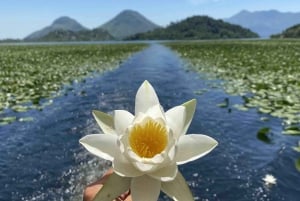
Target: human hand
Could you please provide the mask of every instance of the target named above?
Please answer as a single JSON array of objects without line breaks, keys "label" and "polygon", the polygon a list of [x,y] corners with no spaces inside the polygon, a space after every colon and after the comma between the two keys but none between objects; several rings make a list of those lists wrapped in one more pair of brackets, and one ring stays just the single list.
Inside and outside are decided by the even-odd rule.
[{"label": "human hand", "polygon": [[[113,172],[113,169],[111,168],[104,174],[102,178],[95,182],[87,186],[84,191],[83,196],[83,201],[92,201],[96,195],[98,191],[102,188],[106,181]],[[120,197],[115,198],[115,201],[132,201],[130,194],[130,191],[128,191],[119,196]]]}]

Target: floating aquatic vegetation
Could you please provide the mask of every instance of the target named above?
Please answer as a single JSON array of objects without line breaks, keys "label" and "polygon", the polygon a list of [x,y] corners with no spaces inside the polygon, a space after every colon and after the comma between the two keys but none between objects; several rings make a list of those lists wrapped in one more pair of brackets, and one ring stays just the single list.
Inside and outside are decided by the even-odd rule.
[{"label": "floating aquatic vegetation", "polygon": [[202,90],[198,90],[194,91],[194,94],[197,95],[201,95],[208,91],[207,89],[200,89]]},{"label": "floating aquatic vegetation", "polygon": [[268,127],[264,127],[260,129],[259,130],[257,133],[257,138],[262,141],[266,143],[271,143],[271,140],[269,136],[270,136],[270,128]]},{"label": "floating aquatic vegetation", "polygon": [[[295,40],[291,41],[281,40],[263,40],[259,41],[214,41],[188,42],[168,43],[167,45],[178,52],[178,54],[188,61],[192,69],[199,72],[205,73],[214,78],[226,81],[221,85],[228,93],[240,95],[244,98],[244,106],[248,108],[255,107],[262,113],[266,113],[283,119],[285,126],[292,126],[300,128],[300,61],[300,41]],[[292,131],[287,129],[285,134],[299,134],[299,131],[294,129]],[[237,107],[243,110],[247,109],[243,107]]]},{"label": "floating aquatic vegetation", "polygon": [[9,124],[15,121],[16,121],[16,117],[14,116],[8,116],[10,117],[6,117],[0,118],[0,125],[4,125]]},{"label": "floating aquatic vegetation", "polygon": [[244,111],[248,111],[249,109],[250,108],[243,106],[245,105],[235,104],[233,107],[239,110]]},{"label": "floating aquatic vegetation", "polygon": [[23,117],[18,120],[21,122],[27,122],[34,121],[34,118],[32,117]]},{"label": "floating aquatic vegetation", "polygon": [[300,152],[300,142],[299,140],[298,145],[297,147],[293,147],[294,150],[298,152]]},{"label": "floating aquatic vegetation", "polygon": [[260,120],[263,121],[269,121],[269,118],[267,117],[261,117]]},{"label": "floating aquatic vegetation", "polygon": [[229,98],[225,98],[223,102],[216,105],[219,107],[224,108],[228,108],[229,104]]},{"label": "floating aquatic vegetation", "polygon": [[300,171],[300,158],[295,161],[295,166],[298,171]]},{"label": "floating aquatic vegetation", "polygon": [[288,128],[287,126],[283,132],[284,134],[295,135],[300,135],[300,128],[296,126],[289,126]]},{"label": "floating aquatic vegetation", "polygon": [[[300,171],[300,159],[299,157],[296,161],[295,159],[295,166],[298,171]],[[299,140],[298,145],[297,147],[293,147],[294,150],[298,152],[300,152],[300,142]]]},{"label": "floating aquatic vegetation", "polygon": [[[74,80],[79,81],[92,73],[98,73],[115,68],[121,61],[125,59],[131,54],[145,47],[145,44],[113,44],[109,45],[105,44],[98,45],[46,45],[10,46],[0,46],[0,111],[9,108],[16,112],[24,112],[31,109],[41,109],[52,102],[41,103],[43,98],[49,98],[57,95],[58,91],[62,90],[64,85],[71,84]],[[2,117],[1,124],[5,124],[14,120]]]},{"label": "floating aquatic vegetation", "polygon": [[266,174],[264,178],[262,179],[265,183],[265,184],[269,186],[270,185],[275,185],[277,183],[277,179],[272,175],[270,174]]}]

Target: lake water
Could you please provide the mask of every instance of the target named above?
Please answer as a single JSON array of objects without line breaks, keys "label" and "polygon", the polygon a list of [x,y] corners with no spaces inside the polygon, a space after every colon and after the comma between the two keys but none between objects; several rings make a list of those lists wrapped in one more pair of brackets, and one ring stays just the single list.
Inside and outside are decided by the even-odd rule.
[{"label": "lake water", "polygon": [[[0,127],[0,201],[21,200],[81,200],[84,186],[99,177],[111,165],[106,161],[96,158],[85,151],[78,142],[81,137],[88,134],[100,132],[91,114],[91,110],[96,109],[106,112],[110,112],[115,109],[124,109],[133,112],[135,94],[138,88],[145,79],[149,80],[156,90],[161,103],[166,110],[174,106],[194,98],[198,101],[196,113],[188,133],[197,133],[206,134],[216,139],[219,143],[218,147],[205,157],[190,163],[180,166],[180,170],[188,181],[196,200],[238,200],[242,201],[251,200],[280,200],[295,201],[300,199],[300,174],[295,167],[295,161],[300,157],[299,153],[293,151],[291,147],[297,145],[299,138],[281,134],[282,128],[280,119],[270,117],[268,122],[260,121],[260,117],[269,117],[253,109],[246,112],[237,110],[232,105],[242,103],[242,99],[237,96],[230,96],[221,89],[215,87],[216,80],[207,80],[205,75],[201,75],[185,70],[183,61],[171,50],[159,44],[153,44],[148,48],[135,54],[130,58],[122,63],[118,69],[101,75],[94,75],[83,82],[76,83],[66,88],[66,95],[53,99],[53,104],[40,111],[33,110],[26,113],[18,113],[18,118],[29,115],[34,117],[34,122],[15,122],[9,125]],[[257,131],[263,127],[269,127],[271,131],[269,144],[257,138]],[[265,185],[262,179],[267,174],[273,174],[277,179],[277,184],[270,186]],[[229,101],[228,108],[221,108],[216,105],[222,103],[226,97]],[[195,91],[203,91],[202,95],[196,95]],[[160,200],[169,200],[163,194]]]}]

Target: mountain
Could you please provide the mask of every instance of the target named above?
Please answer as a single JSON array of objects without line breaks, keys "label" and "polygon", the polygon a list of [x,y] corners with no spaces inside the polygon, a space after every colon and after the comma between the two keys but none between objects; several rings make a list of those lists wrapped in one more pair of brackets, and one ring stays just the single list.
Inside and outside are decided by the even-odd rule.
[{"label": "mountain", "polygon": [[295,25],[283,31],[282,33],[274,35],[271,35],[271,38],[300,38],[300,24],[296,24],[298,25]]},{"label": "mountain", "polygon": [[75,32],[73,31],[61,29],[56,30],[52,31],[45,35],[37,39],[34,40],[37,41],[101,41],[108,40],[112,40],[116,39],[107,32],[107,31],[100,28],[95,28],[97,29],[89,30],[83,30]]},{"label": "mountain", "polygon": [[207,16],[193,16],[181,21],[177,23],[172,23],[165,28],[161,28],[145,33],[140,33],[126,39],[131,40],[178,40],[193,39],[191,40],[198,39],[218,39],[223,38],[221,39],[234,38],[251,38],[258,37],[258,35],[249,30],[237,25],[233,25],[225,22],[221,20],[216,20]]},{"label": "mountain", "polygon": [[64,16],[55,20],[51,25],[44,28],[38,31],[34,32],[26,37],[25,38],[24,40],[30,40],[28,41],[35,40],[40,40],[40,38],[41,38],[52,32],[59,30],[63,30],[75,32],[86,30],[88,30],[87,29],[75,20],[71,18]]},{"label": "mountain", "polygon": [[277,11],[275,10],[250,12],[246,10],[244,10],[229,18],[225,19],[224,20],[231,23],[240,25],[244,27],[248,28],[257,33],[262,37],[268,37],[273,34],[276,34],[281,32],[285,29],[294,25],[300,23],[300,13],[282,12]]},{"label": "mountain", "polygon": [[102,28],[106,30],[113,36],[118,39],[122,39],[131,35],[133,35],[137,33],[142,33],[153,30],[157,28],[159,28],[159,26],[155,24],[136,11],[128,10],[124,10],[112,19],[106,23],[100,26],[100,28]]}]

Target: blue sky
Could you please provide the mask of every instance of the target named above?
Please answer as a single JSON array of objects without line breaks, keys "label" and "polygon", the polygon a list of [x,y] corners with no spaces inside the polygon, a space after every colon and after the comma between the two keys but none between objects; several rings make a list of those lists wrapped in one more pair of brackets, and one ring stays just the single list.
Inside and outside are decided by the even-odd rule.
[{"label": "blue sky", "polygon": [[89,28],[94,28],[104,23],[125,9],[131,9],[139,12],[152,21],[159,25],[166,26],[171,22],[175,22],[183,19],[189,16],[196,15],[208,15],[216,19],[229,17],[244,9],[251,11],[267,10],[274,9],[285,12],[300,12],[300,5],[299,0],[1,0],[0,5],[0,39],[9,38],[23,38],[32,32],[51,24],[55,19],[61,16],[68,16],[76,20],[83,25]]}]

